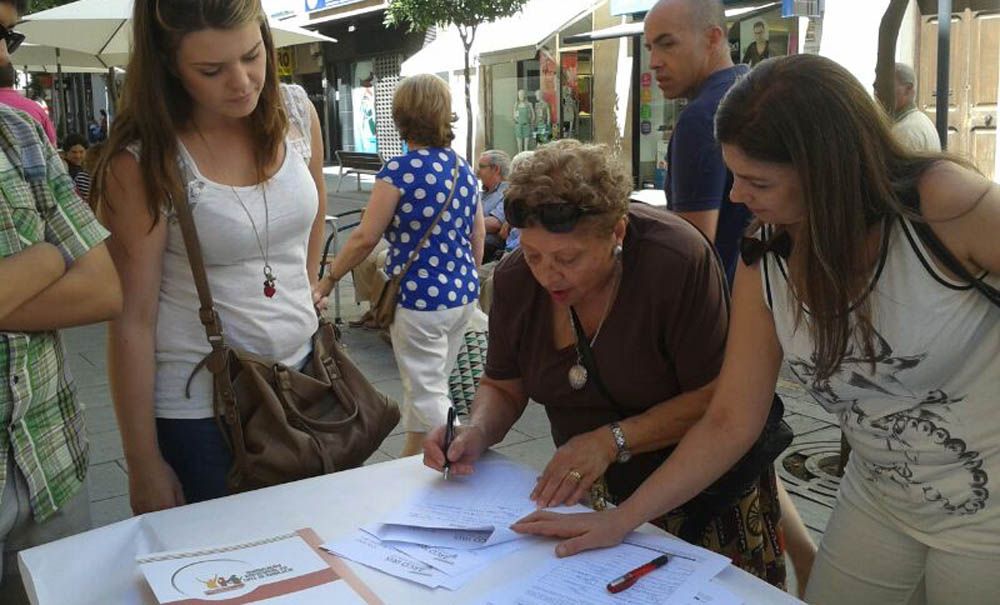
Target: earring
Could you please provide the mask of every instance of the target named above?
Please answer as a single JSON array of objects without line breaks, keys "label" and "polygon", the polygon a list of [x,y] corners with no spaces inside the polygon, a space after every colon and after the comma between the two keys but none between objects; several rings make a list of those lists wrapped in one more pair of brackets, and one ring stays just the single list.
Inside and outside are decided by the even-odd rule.
[{"label": "earring", "polygon": [[621,244],[616,244],[613,250],[613,256],[615,260],[619,260],[622,256],[623,252],[623,248]]}]

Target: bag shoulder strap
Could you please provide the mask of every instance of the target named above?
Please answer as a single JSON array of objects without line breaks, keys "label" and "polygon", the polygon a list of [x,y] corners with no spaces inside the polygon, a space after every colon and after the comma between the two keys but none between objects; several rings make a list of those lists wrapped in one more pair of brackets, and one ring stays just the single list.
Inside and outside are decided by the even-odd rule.
[{"label": "bag shoulder strap", "polygon": [[442,207],[438,212],[431,224],[425,232],[420,240],[410,254],[407,262],[404,266],[399,275],[400,278],[406,275],[414,262],[418,257],[425,243],[430,237],[433,230],[438,224],[450,205],[455,193],[458,188],[458,180],[459,158],[453,150],[454,161],[455,160],[452,172],[452,187],[450,192]]},{"label": "bag shoulder strap", "polygon": [[197,230],[186,195],[183,195],[177,199],[171,199],[171,205],[175,210],[181,229],[188,258],[200,303],[199,318],[205,330],[207,338],[214,352],[223,350],[225,346],[222,327],[220,317],[214,308],[214,304],[208,280]]}]

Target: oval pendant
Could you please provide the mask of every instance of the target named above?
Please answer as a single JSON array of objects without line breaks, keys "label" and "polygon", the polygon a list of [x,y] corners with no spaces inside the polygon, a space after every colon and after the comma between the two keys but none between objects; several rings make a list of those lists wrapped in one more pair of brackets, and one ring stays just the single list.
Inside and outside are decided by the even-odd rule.
[{"label": "oval pendant", "polygon": [[575,390],[580,390],[585,386],[588,379],[588,373],[586,368],[578,363],[571,367],[568,373],[568,378],[570,386]]}]

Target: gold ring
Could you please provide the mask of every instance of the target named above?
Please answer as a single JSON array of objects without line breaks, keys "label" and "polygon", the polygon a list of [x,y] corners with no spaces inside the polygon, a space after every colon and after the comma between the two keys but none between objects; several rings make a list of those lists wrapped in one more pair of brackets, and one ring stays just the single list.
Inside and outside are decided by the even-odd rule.
[{"label": "gold ring", "polygon": [[575,483],[579,483],[582,479],[582,475],[579,471],[575,470],[570,470],[566,476],[573,480]]}]

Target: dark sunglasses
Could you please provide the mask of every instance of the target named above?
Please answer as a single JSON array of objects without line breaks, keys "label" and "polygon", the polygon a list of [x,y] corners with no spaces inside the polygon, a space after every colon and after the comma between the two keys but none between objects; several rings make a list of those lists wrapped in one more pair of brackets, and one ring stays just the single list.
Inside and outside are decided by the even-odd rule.
[{"label": "dark sunglasses", "polygon": [[566,233],[572,231],[582,216],[596,213],[591,210],[576,204],[562,201],[529,207],[519,201],[505,199],[504,204],[505,219],[512,227],[519,228],[529,227],[536,222],[540,224],[548,231],[554,233]]},{"label": "dark sunglasses", "polygon": [[25,35],[19,32],[9,29],[2,25],[0,25],[0,37],[5,43],[9,54],[13,54],[21,45],[25,40]]}]

